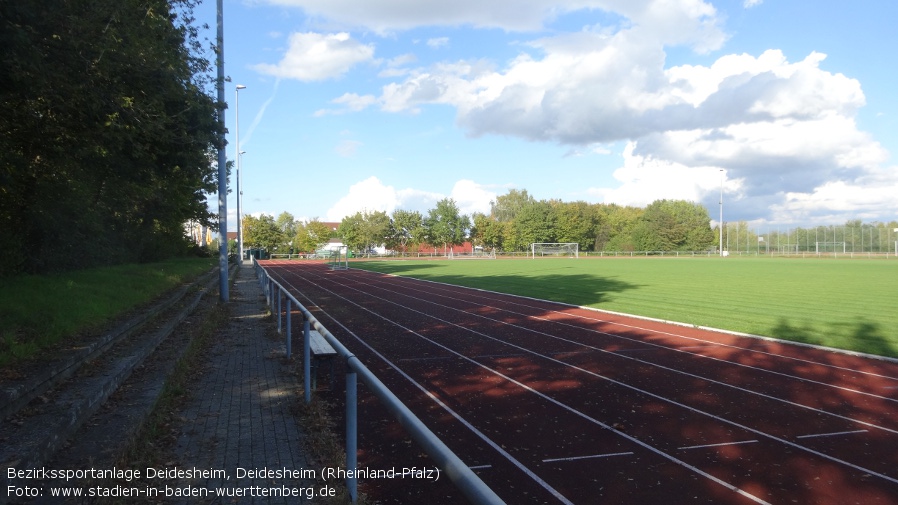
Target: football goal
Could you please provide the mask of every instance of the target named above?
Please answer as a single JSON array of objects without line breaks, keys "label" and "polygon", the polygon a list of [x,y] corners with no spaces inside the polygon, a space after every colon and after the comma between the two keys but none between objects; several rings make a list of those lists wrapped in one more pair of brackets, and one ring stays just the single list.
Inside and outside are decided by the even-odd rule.
[{"label": "football goal", "polygon": [[495,249],[488,250],[476,245],[470,253],[466,252],[458,253],[451,249],[448,256],[449,259],[496,259],[496,253]]},{"label": "football goal", "polygon": [[531,252],[532,258],[552,256],[553,257],[564,257],[579,258],[579,243],[531,243]]},{"label": "football goal", "polygon": [[331,255],[329,260],[330,268],[333,270],[344,270],[348,269],[348,246],[339,246],[341,247],[336,247],[331,250]]}]

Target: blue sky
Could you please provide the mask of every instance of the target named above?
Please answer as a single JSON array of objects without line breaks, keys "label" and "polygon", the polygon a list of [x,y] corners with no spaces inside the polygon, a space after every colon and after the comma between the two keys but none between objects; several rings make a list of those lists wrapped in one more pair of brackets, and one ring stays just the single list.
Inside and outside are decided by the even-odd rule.
[{"label": "blue sky", "polygon": [[[359,210],[391,212],[397,208],[427,212],[440,198],[453,197],[465,213],[489,211],[489,201],[513,188],[525,189],[538,199],[579,200],[642,206],[662,198],[698,201],[716,218],[722,185],[726,221],[744,220],[767,225],[840,224],[849,219],[888,221],[898,218],[898,100],[894,92],[894,48],[898,46],[898,32],[887,23],[898,18],[898,3],[885,0],[850,2],[831,0],[454,0],[224,0],[229,142],[228,159],[236,157],[236,84],[247,86],[239,92],[239,127],[245,214],[289,212],[298,218],[336,221]],[[206,0],[197,14],[215,30],[215,0]],[[236,199],[228,200],[230,229],[235,229]]]}]

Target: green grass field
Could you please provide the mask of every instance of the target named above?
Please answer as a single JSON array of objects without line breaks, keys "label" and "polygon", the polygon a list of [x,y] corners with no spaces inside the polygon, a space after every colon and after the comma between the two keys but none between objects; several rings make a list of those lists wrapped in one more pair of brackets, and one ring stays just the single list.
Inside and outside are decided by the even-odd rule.
[{"label": "green grass field", "polygon": [[213,258],[181,258],[153,264],[125,265],[92,269],[52,275],[24,276],[3,279],[3,287],[0,291],[0,366],[38,354],[40,350],[78,332],[95,330],[122,313],[147,302],[182,283],[210,270],[218,261]]},{"label": "green grass field", "polygon": [[898,356],[898,259],[852,259],[712,258],[531,259],[467,261],[362,261],[351,263],[353,267],[503,292],[680,322],[894,357]]}]

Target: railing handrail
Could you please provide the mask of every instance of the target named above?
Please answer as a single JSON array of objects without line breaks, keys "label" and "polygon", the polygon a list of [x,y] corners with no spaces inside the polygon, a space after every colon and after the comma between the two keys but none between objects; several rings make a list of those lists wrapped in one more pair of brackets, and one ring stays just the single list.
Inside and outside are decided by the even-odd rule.
[{"label": "railing handrail", "polygon": [[[354,455],[350,456],[350,450],[355,451],[356,444],[354,440],[357,430],[349,424],[354,421],[355,405],[349,405],[355,402],[355,374],[361,376],[362,381],[400,423],[414,441],[418,443],[470,502],[479,505],[505,504],[502,500],[404,404],[351,352],[301,303],[279,282],[271,277],[266,270],[253,257],[253,267],[260,272],[259,279],[268,289],[269,303],[273,305],[272,292],[276,286],[278,293],[278,324],[280,330],[280,299],[282,294],[288,301],[287,312],[294,303],[304,317],[304,363],[306,402],[310,401],[308,328],[315,328],[347,364],[347,467],[355,465]],[[355,472],[346,472],[354,477],[347,477],[347,484],[354,504],[357,498]],[[290,317],[287,321],[287,339],[290,340]]]}]

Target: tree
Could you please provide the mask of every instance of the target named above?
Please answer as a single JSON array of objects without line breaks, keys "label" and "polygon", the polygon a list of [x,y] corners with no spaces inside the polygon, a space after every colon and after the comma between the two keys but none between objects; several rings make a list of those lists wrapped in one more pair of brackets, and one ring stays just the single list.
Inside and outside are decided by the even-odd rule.
[{"label": "tree", "polygon": [[445,198],[436,203],[436,208],[428,210],[428,215],[423,222],[423,226],[426,231],[427,240],[433,245],[442,245],[444,250],[450,246],[464,243],[467,232],[470,227],[470,221],[467,215],[461,215],[456,203],[452,198]]},{"label": "tree", "polygon": [[332,231],[325,225],[316,219],[314,219],[306,223],[297,225],[294,241],[294,249],[298,251],[307,252],[312,252],[316,251],[328,243]]},{"label": "tree", "polygon": [[578,243],[580,251],[587,251],[594,248],[596,233],[596,223],[595,214],[586,202],[580,201],[567,203],[556,200],[551,201],[556,218],[555,227],[555,242]]},{"label": "tree", "polygon": [[423,218],[420,212],[397,209],[392,214],[391,230],[386,243],[387,247],[391,249],[400,249],[405,253],[409,245],[419,243],[423,236]]},{"label": "tree", "polygon": [[713,246],[714,242],[714,235],[710,225],[710,218],[706,209],[701,205],[681,200],[658,200],[647,206],[645,210],[633,232],[633,238],[637,248],[641,250],[654,251],[690,251],[703,250]]},{"label": "tree", "polygon": [[218,107],[205,91],[210,65],[200,54],[197,28],[192,25],[193,0],[48,0],[40,2],[0,2],[0,103],[4,112],[0,117],[0,222],[6,247],[26,253],[0,265],[0,274],[61,270],[126,261],[149,261],[177,252],[187,244],[182,224],[192,219],[210,225],[213,219],[206,206],[205,194],[215,190],[217,172],[210,154],[219,141]]},{"label": "tree", "polygon": [[254,248],[260,248],[265,250],[272,254],[283,251],[284,237],[273,216],[263,214],[259,218],[249,215],[245,215],[243,219],[243,224],[244,242],[247,247]]},{"label": "tree", "polygon": [[473,213],[473,226],[470,233],[472,242],[475,245],[493,249],[502,247],[502,232],[503,228],[502,224],[489,216],[482,213]]},{"label": "tree", "polygon": [[523,207],[518,213],[514,221],[514,234],[511,238],[511,244],[506,243],[506,249],[510,248],[519,251],[529,250],[530,244],[537,242],[556,242],[555,232],[556,218],[553,206],[548,201],[538,201]]},{"label": "tree", "polygon": [[343,242],[352,249],[365,253],[376,247],[385,243],[390,231],[390,217],[382,210],[370,213],[358,212],[354,215],[343,219],[338,229],[338,234],[343,238]]},{"label": "tree", "polygon": [[507,222],[514,221],[520,212],[525,208],[535,203],[534,198],[525,190],[510,189],[507,194],[498,196],[494,202],[491,202],[491,214],[493,218],[500,222]]}]

